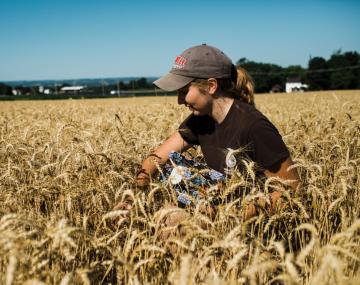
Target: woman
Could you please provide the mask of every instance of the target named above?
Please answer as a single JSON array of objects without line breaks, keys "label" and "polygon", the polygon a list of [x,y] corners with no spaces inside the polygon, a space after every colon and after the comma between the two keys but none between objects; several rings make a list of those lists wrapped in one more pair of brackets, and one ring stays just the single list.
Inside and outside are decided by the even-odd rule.
[{"label": "woman", "polygon": [[[164,165],[172,152],[182,152],[195,145],[200,145],[206,162],[209,167],[225,175],[229,174],[234,168],[239,167],[241,160],[245,158],[254,161],[257,167],[256,172],[259,177],[277,177],[287,180],[291,180],[291,186],[295,189],[299,183],[299,177],[294,169],[288,170],[292,163],[288,150],[277,130],[267,118],[254,107],[253,82],[244,69],[235,67],[227,56],[217,48],[205,44],[189,48],[176,58],[171,70],[168,74],[155,81],[154,84],[165,91],[178,91],[178,104],[184,104],[192,113],[180,126],[178,130],[174,133],[147,158],[143,161],[141,170],[137,177],[137,185],[142,186],[148,184],[150,176],[154,175],[157,170],[156,164]],[[281,193],[271,192],[270,197],[271,204],[269,210],[273,210]],[[255,206],[251,204],[246,211],[245,219],[255,214]],[[265,201],[259,202],[265,205]]]}]

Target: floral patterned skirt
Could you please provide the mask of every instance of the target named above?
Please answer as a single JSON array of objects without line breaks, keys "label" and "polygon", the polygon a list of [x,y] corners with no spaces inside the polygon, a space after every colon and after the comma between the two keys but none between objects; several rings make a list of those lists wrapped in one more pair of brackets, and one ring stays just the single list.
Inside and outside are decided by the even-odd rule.
[{"label": "floral patterned skirt", "polygon": [[197,162],[191,159],[187,158],[183,155],[177,152],[171,152],[169,155],[169,162],[165,164],[160,175],[160,179],[162,182],[172,186],[175,191],[179,207],[193,206],[201,200],[206,200],[212,203],[216,200],[216,193],[212,193],[213,191],[217,192],[217,186],[221,181],[226,180],[224,174],[209,168],[206,164]]}]

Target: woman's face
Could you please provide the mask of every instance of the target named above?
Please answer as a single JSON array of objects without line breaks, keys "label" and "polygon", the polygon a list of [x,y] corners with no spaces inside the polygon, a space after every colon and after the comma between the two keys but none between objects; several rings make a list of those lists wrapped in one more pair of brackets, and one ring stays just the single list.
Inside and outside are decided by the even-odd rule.
[{"label": "woman's face", "polygon": [[178,104],[183,104],[187,107],[192,111],[194,115],[199,116],[209,114],[211,113],[213,99],[211,95],[202,93],[198,87],[193,85],[190,84],[178,90]]}]

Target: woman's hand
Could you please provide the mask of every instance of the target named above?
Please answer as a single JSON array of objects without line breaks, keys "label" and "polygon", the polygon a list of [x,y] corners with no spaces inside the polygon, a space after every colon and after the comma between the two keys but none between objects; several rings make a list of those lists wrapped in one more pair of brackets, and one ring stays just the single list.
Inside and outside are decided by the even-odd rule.
[{"label": "woman's hand", "polygon": [[121,210],[126,210],[130,212],[130,211],[132,208],[132,204],[129,202],[120,202],[114,206],[112,210],[112,211]]},{"label": "woman's hand", "polygon": [[137,175],[136,182],[137,186],[142,187],[149,185],[150,181],[150,176],[155,175],[158,170],[158,167],[164,165],[168,160],[169,155],[172,151],[181,152],[186,150],[192,146],[183,139],[178,131],[174,132],[168,139],[151,153],[148,157],[144,159],[142,163],[141,168]]},{"label": "woman's hand", "polygon": [[143,188],[149,185],[150,181],[150,179],[149,174],[144,171],[140,171],[138,175],[137,174],[136,183],[136,187],[139,188]]},{"label": "woman's hand", "polygon": [[266,209],[269,214],[271,215],[275,213],[276,209],[279,205],[279,200],[281,196],[281,192],[275,191],[270,194],[269,199],[270,197],[270,204],[263,198],[258,198],[257,202],[255,203],[251,203],[246,207],[245,212],[243,216],[244,221],[245,221],[253,217],[257,214],[257,206],[263,209]]},{"label": "woman's hand", "polygon": [[250,203],[245,209],[243,216],[243,221],[246,221],[253,217],[257,214],[256,207],[254,203]]}]

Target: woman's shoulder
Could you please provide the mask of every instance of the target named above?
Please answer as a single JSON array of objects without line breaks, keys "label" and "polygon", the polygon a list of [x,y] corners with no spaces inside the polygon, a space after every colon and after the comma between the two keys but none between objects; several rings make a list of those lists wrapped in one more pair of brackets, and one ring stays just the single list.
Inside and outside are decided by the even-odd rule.
[{"label": "woman's shoulder", "polygon": [[242,114],[237,118],[243,122],[243,128],[250,134],[254,133],[259,134],[263,134],[267,132],[273,132],[278,134],[279,132],[275,125],[266,117],[263,113],[253,106],[244,102],[238,102],[239,109],[237,113]]},{"label": "woman's shoulder", "polygon": [[234,103],[232,110],[233,113],[231,117],[233,122],[235,121],[244,128],[250,128],[255,124],[257,124],[262,121],[268,121],[268,118],[263,114],[254,106],[240,100],[235,100]]}]

